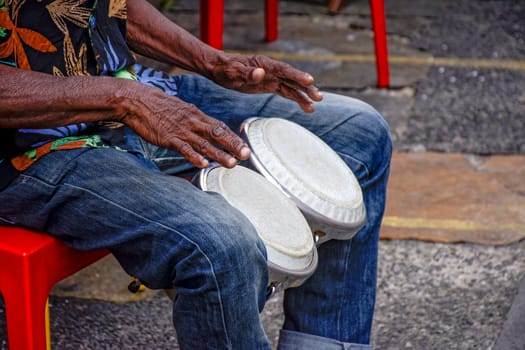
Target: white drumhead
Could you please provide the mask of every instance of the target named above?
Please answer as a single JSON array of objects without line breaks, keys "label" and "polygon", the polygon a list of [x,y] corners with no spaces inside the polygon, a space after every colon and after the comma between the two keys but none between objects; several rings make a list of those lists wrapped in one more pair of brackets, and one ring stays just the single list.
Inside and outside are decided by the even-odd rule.
[{"label": "white drumhead", "polygon": [[335,151],[334,151],[318,137],[298,124],[279,118],[253,118],[245,122],[242,132],[252,151],[252,163],[263,175],[273,180],[285,193],[291,197],[306,215],[311,215],[328,223],[338,226],[354,227],[363,223],[366,215],[361,190],[358,182],[352,172]]},{"label": "white drumhead", "polygon": [[301,270],[311,270],[315,246],[310,228],[305,218],[292,201],[284,195],[261,175],[247,168],[240,166],[230,169],[217,166],[209,169],[201,176],[201,188],[207,191],[219,192],[231,205],[241,211],[251,222],[266,245],[269,262],[284,270],[290,270],[301,275]]}]

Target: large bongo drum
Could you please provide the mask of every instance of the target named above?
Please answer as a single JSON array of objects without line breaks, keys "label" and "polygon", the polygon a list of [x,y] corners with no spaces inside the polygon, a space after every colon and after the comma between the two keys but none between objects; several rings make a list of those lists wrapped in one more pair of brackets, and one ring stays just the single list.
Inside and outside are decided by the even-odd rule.
[{"label": "large bongo drum", "polygon": [[316,243],[320,244],[331,239],[344,240],[352,238],[366,222],[366,211],[360,186],[352,171],[333,149],[318,137],[298,124],[279,118],[250,118],[241,125],[241,135],[253,152],[249,160],[251,168],[257,171],[278,188],[295,203],[304,215],[316,237]]},{"label": "large bongo drum", "polygon": [[317,251],[310,228],[305,218],[292,201],[283,194],[258,173],[243,166],[237,166],[231,170],[217,165],[213,165],[200,171],[195,177],[193,181],[198,187],[205,191],[212,191],[221,194],[231,205],[239,210],[250,220],[266,247],[270,279],[269,292],[276,287],[288,288],[299,286],[314,273],[318,262]]}]

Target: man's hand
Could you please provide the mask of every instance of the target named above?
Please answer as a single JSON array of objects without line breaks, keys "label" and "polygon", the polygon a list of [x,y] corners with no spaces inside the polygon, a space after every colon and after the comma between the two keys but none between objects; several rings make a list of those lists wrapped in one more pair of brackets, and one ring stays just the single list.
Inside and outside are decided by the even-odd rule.
[{"label": "man's hand", "polygon": [[309,74],[301,71],[286,63],[275,60],[268,57],[259,55],[251,56],[224,53],[214,65],[209,75],[215,82],[225,87],[248,93],[259,93],[263,92],[276,93],[286,98],[296,101],[305,112],[313,112],[313,101],[322,101],[322,95],[314,85],[314,78]]},{"label": "man's hand", "polygon": [[196,167],[203,168],[209,165],[207,158],[214,160],[228,168],[234,167],[237,163],[237,159],[244,160],[248,159],[250,155],[250,150],[239,136],[232,131],[223,123],[206,115],[194,106],[184,102],[177,98],[166,94],[160,90],[144,86],[134,82],[128,82],[135,87],[130,98],[125,99],[121,121],[133,129],[136,133],[149,142],[159,146],[176,150]]},{"label": "man's hand", "polygon": [[156,60],[180,67],[207,77],[225,87],[248,93],[276,93],[297,102],[304,111],[313,112],[313,102],[322,100],[322,95],[314,85],[314,81],[311,75],[294,68],[288,64],[260,55],[251,56],[225,53],[208,46],[172,21],[164,16],[145,0],[127,0],[127,41],[133,51]]},{"label": "man's hand", "polygon": [[133,80],[88,76],[58,77],[47,74],[10,67],[0,64],[0,81],[11,89],[0,89],[0,128],[44,128],[55,127],[83,122],[92,122],[110,120],[121,120],[147,141],[156,145],[176,150],[194,165],[201,168],[208,166],[208,158],[230,168],[237,164],[237,159],[246,160],[250,155],[249,149],[242,140],[223,123],[206,115],[195,107],[165,93],[159,89],[147,86]]}]

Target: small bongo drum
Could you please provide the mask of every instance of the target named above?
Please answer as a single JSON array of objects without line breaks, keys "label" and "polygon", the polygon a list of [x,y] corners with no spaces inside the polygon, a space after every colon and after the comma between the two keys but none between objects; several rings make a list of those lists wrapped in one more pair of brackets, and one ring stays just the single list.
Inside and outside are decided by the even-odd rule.
[{"label": "small bongo drum", "polygon": [[221,194],[231,205],[239,210],[250,220],[266,247],[270,279],[269,294],[278,286],[285,288],[295,287],[300,285],[315,272],[318,262],[317,251],[310,228],[305,218],[292,201],[283,194],[263,177],[254,171],[242,166],[229,169],[217,165],[213,165],[197,173],[193,182],[204,191],[212,191]]},{"label": "small bongo drum", "polygon": [[241,125],[241,135],[251,149],[250,166],[279,188],[284,194],[292,200],[303,213],[315,235],[316,243],[320,244],[331,239],[344,240],[352,238],[366,222],[366,211],[360,186],[352,171],[333,149],[318,137],[298,124],[279,118],[250,118]]}]

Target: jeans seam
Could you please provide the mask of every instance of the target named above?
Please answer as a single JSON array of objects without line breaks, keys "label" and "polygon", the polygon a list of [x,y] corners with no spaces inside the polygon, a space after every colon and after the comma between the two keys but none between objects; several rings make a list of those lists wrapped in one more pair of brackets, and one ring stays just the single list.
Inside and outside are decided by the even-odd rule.
[{"label": "jeans seam", "polygon": [[[227,344],[231,344],[224,317],[224,312],[220,286],[217,280],[213,264],[209,257],[204,253],[199,245],[185,235],[174,228],[143,216],[104,197],[88,189],[68,183],[64,183],[63,186],[73,188],[84,192],[94,196],[105,202],[117,207],[144,221],[157,225],[165,229],[172,231],[197,248],[200,253],[204,256],[210,267],[217,290],[221,312],[221,318],[223,330],[225,335]],[[58,185],[50,184],[40,179],[30,175],[24,174],[20,174],[27,179],[35,181],[52,188],[60,187]]]},{"label": "jeans seam", "polygon": [[215,284],[217,288],[217,292],[220,306],[221,310],[221,317],[223,329],[226,339],[228,346],[230,343],[229,337],[224,316],[224,312],[220,286],[217,280],[214,267],[212,262],[206,254],[202,250],[200,246],[195,242],[177,230],[171,227],[154,220],[149,219],[133,211],[118,204],[113,201],[109,200],[90,190],[79,186],[71,185],[73,184],[64,183],[64,187],[65,186],[73,188],[83,191],[92,195],[108,203],[124,210],[140,219],[152,224],[158,225],[163,228],[170,230],[178,235],[195,246],[198,250],[206,259],[211,269]]},{"label": "jeans seam", "polygon": [[9,225],[14,225],[16,224],[12,221],[6,218],[0,216],[0,225],[6,224]]},{"label": "jeans seam", "polygon": [[142,148],[143,156],[146,158],[150,160],[152,155],[150,151],[146,141],[141,138],[143,137],[139,137],[137,138],[140,144],[141,150]]},{"label": "jeans seam", "polygon": [[[352,156],[341,152],[336,152],[341,156],[353,159],[351,160],[359,164],[364,168],[365,172],[363,179],[365,179],[369,177],[370,175],[370,171],[366,163]],[[360,180],[359,178],[358,180]]]},{"label": "jeans seam", "polygon": [[[349,243],[349,249],[348,247],[347,252],[345,255],[345,263],[344,278],[346,281],[347,277],[348,271],[350,263],[349,265],[348,261],[350,260],[349,255],[351,254],[352,250],[353,241],[351,239]],[[339,333],[341,329],[340,325],[342,316],[341,308],[339,308],[337,320],[338,324],[337,326],[338,332]],[[345,286],[344,290],[345,296],[348,292],[348,286],[346,283]],[[338,335],[341,336],[341,334]]]}]

